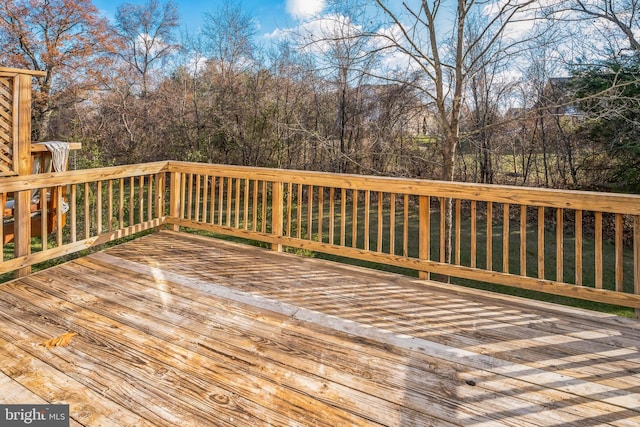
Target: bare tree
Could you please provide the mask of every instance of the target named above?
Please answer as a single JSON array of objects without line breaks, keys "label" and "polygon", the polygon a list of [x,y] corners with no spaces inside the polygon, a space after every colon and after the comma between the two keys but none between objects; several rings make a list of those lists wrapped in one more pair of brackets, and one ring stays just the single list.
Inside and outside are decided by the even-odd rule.
[{"label": "bare tree", "polygon": [[302,25],[294,36],[300,49],[313,55],[318,76],[328,83],[335,103],[335,118],[332,135],[329,140],[332,170],[340,172],[357,172],[363,169],[363,147],[365,136],[364,122],[365,118],[365,92],[369,84],[375,84],[371,77],[375,65],[378,58],[375,47],[370,39],[361,36],[363,29],[362,22],[363,10],[356,8],[354,4],[348,1],[334,4],[326,14]]},{"label": "bare tree", "polygon": [[116,13],[116,25],[119,35],[127,47],[117,53],[121,58],[139,74],[142,82],[141,94],[144,98],[149,90],[149,81],[151,72],[159,69],[165,59],[177,50],[179,46],[176,42],[174,33],[179,24],[179,16],[176,3],[172,0],[162,3],[157,0],[148,0],[143,4],[137,4],[125,3],[119,6]]},{"label": "bare tree", "polygon": [[[638,37],[640,26],[640,3],[636,0],[564,0],[552,5],[547,11],[548,15],[562,22],[566,22],[576,26],[580,26],[594,30],[597,22],[605,23],[605,28],[600,30],[608,33],[607,29],[619,33],[628,45],[621,48],[636,51],[640,51],[640,41]],[[618,40],[614,39],[606,39],[610,43],[618,43]]]},{"label": "bare tree", "polygon": [[206,51],[210,59],[215,63],[222,75],[226,77],[245,68],[253,62],[256,47],[254,41],[257,30],[254,18],[237,4],[227,0],[214,12],[205,14],[205,22],[202,34],[205,41]]},{"label": "bare tree", "polygon": [[[413,3],[403,2],[401,6],[389,1],[375,0],[374,3],[386,19],[386,31],[379,31],[369,35],[382,39],[382,47],[402,54],[411,68],[422,75],[424,84],[422,88],[424,95],[433,102],[442,134],[440,153],[442,161],[440,177],[445,180],[453,180],[455,176],[455,160],[461,137],[460,129],[461,117],[465,103],[464,98],[471,83],[479,71],[516,53],[524,46],[524,38],[514,32],[514,25],[531,19],[537,2],[530,0],[509,0],[493,3],[471,0],[457,0],[454,10],[447,10],[447,5],[453,3],[440,0],[424,1]],[[451,260],[451,234],[452,218],[451,199],[447,204],[446,214],[445,259]],[[466,31],[470,21],[483,23],[472,34]],[[494,49],[499,43],[501,49]]]}]

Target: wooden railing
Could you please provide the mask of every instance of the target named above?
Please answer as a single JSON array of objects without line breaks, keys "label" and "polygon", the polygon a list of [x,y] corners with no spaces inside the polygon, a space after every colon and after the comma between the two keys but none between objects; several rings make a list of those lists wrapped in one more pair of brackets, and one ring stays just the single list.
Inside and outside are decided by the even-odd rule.
[{"label": "wooden railing", "polygon": [[[432,273],[504,285],[640,309],[640,196],[470,184],[310,172],[180,163],[169,162],[168,169],[172,174],[172,199],[169,223],[265,242],[277,249],[286,246],[416,270],[426,279]],[[451,263],[446,255],[447,240],[446,217],[449,201],[452,216]]]},{"label": "wooden railing", "polygon": [[[51,246],[30,254],[16,248],[16,255],[0,266],[0,271],[13,270],[164,224],[174,228],[187,227],[263,242],[278,250],[289,247],[416,270],[424,278],[439,278],[432,274],[487,282],[628,307],[640,309],[640,196],[442,182],[406,179],[175,162],[167,162],[36,176],[32,179],[8,178],[0,182],[0,191],[5,193],[66,186],[70,207],[66,224],[59,224]],[[451,212],[451,261],[447,256],[447,214]]]},{"label": "wooden railing", "polygon": [[[12,242],[0,248],[3,261],[0,265],[0,273],[17,270],[19,275],[28,274],[32,265],[60,257],[162,225],[165,220],[166,162],[148,164],[3,178],[0,182],[0,194],[8,204],[3,211],[3,226],[0,233],[5,234],[9,229],[15,236]],[[30,209],[12,210],[12,201],[20,198],[20,192],[34,201]],[[55,217],[53,231],[49,226],[51,217]],[[47,203],[40,202],[46,198]]]}]

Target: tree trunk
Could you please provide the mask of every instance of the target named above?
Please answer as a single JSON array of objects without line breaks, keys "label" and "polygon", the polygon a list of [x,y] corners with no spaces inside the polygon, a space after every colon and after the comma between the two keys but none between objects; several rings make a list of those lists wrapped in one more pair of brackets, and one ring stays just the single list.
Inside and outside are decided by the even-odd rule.
[{"label": "tree trunk", "polygon": [[[459,139],[459,135],[449,129],[445,134],[444,146],[442,150],[443,162],[442,174],[441,179],[445,181],[453,181],[455,174],[455,158]],[[452,198],[444,198],[444,236],[440,237],[444,239],[444,254],[441,253],[440,260],[450,264],[452,257],[452,247],[453,219]],[[440,279],[448,284],[450,281],[450,276],[444,276]]]}]

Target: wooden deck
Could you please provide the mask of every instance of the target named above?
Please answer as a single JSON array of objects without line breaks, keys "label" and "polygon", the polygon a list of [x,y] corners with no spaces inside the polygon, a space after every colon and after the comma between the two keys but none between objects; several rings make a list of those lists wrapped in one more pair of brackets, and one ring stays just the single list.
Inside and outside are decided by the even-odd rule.
[{"label": "wooden deck", "polygon": [[[0,403],[69,403],[74,425],[182,425],[419,426],[425,425],[640,426],[640,322],[617,317],[495,295],[185,234],[163,231],[0,286]],[[71,330],[78,333],[68,346],[47,350],[41,342]]]}]

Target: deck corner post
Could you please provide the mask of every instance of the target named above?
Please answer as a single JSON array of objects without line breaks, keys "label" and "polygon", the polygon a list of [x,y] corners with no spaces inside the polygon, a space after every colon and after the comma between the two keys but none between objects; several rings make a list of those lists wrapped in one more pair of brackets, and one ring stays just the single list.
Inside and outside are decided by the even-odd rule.
[{"label": "deck corner post", "polygon": [[[419,196],[419,260],[429,260],[430,258],[430,203],[430,196]],[[423,270],[419,270],[419,279],[430,280],[430,272]]]},{"label": "deck corner post", "polygon": [[[271,233],[277,238],[282,237],[284,227],[283,226],[284,195],[282,182],[273,182],[272,193],[272,224]],[[272,251],[282,252],[282,243],[272,243]]]},{"label": "deck corner post", "polygon": [[[155,175],[155,214],[156,218],[161,219],[165,214],[165,173],[162,172]],[[157,230],[161,227],[157,227],[156,230]]]},{"label": "deck corner post", "polygon": [[[30,152],[31,138],[31,100],[32,76],[25,74],[21,74],[15,77],[15,91],[14,106],[17,112],[14,117],[14,134],[16,142],[17,154],[15,158],[16,166],[16,171],[20,176],[32,174],[32,165]],[[31,223],[30,212],[32,195],[30,190],[17,191],[15,195],[14,226],[14,238],[15,256],[20,257],[29,255],[31,251]],[[16,277],[22,277],[31,273],[31,266],[18,269],[15,273]]]},{"label": "deck corner post", "polygon": [[[172,220],[179,219],[180,212],[181,194],[180,194],[182,186],[181,183],[181,173],[173,171],[171,172],[170,185],[170,210],[169,214]],[[170,230],[178,232],[180,229],[180,225],[170,222]]]}]

